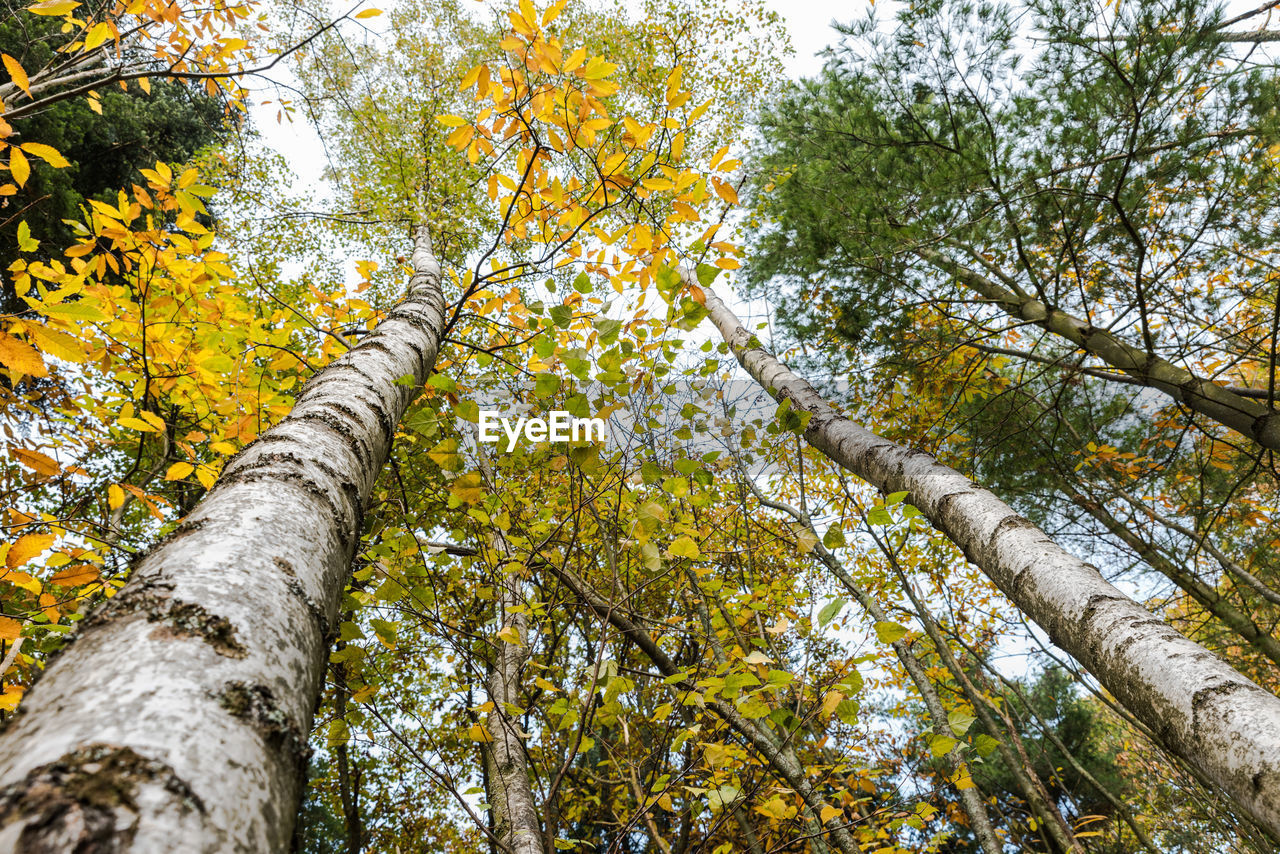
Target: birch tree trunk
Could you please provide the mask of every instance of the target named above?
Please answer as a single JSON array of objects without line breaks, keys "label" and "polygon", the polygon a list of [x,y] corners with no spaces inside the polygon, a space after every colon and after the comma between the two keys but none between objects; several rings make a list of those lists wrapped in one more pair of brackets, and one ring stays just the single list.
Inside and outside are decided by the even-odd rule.
[{"label": "birch tree trunk", "polygon": [[228,464],[220,480],[174,532],[145,555],[120,593],[83,621],[73,643],[51,663],[0,740],[0,851],[277,852],[287,851],[308,761],[307,741],[342,592],[372,486],[389,452],[396,425],[434,365],[445,311],[439,268],[426,227],[415,229],[409,294],[363,342],[312,377],[287,416]]},{"label": "birch tree trunk", "polygon": [[933,249],[921,248],[914,253],[1000,307],[1011,316],[1033,323],[1057,335],[1142,383],[1163,392],[1191,409],[1235,430],[1271,450],[1280,450],[1280,414],[1265,403],[1247,398],[1142,349],[1129,344],[1107,329],[1078,318],[1027,294],[1019,293],[955,262]]},{"label": "birch tree trunk", "polygon": [[810,416],[803,434],[808,442],[835,462],[885,492],[908,491],[909,500],[1061,648],[1077,659],[1136,717],[1157,733],[1164,745],[1222,788],[1245,812],[1274,835],[1280,836],[1280,699],[1245,678],[1207,650],[1183,636],[1102,578],[1097,569],[1062,550],[1037,528],[993,495],[923,452],[900,446],[839,415],[811,386],[772,356],[713,292],[705,290],[705,302],[710,318],[747,372],[775,398]]},{"label": "birch tree trunk", "polygon": [[[493,821],[493,834],[510,854],[543,854],[542,827],[538,817],[531,784],[524,740],[527,736],[511,709],[518,708],[520,677],[530,657],[527,611],[525,607],[518,562],[500,528],[494,526],[488,534],[488,551],[499,595],[497,603],[498,628],[491,642],[494,648],[487,681],[487,692],[493,708],[487,713],[485,727],[492,740],[482,744],[486,793]],[[490,486],[496,483],[484,446],[477,435],[476,444],[481,472]]]}]

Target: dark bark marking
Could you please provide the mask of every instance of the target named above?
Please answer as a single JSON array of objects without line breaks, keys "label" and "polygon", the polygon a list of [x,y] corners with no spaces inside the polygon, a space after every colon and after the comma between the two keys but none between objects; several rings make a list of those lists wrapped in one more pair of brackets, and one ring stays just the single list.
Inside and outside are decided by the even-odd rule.
[{"label": "dark bark marking", "polygon": [[254,728],[271,748],[280,750],[299,774],[304,772],[310,757],[310,749],[301,730],[280,707],[271,689],[267,686],[237,681],[227,682],[217,698],[220,705],[234,716],[243,720]]},{"label": "dark bark marking", "polygon": [[172,638],[199,637],[211,646],[219,654],[229,658],[244,659],[249,652],[237,639],[234,625],[226,618],[212,613],[199,604],[178,601],[174,601],[164,615],[147,615],[150,622],[165,623],[150,634],[152,638]]},{"label": "dark bark marking", "polygon": [[1200,735],[1199,731],[1202,724],[1201,716],[1206,711],[1205,707],[1217,697],[1229,695],[1247,687],[1244,683],[1236,682],[1224,682],[1215,685],[1203,688],[1195,692],[1192,698],[1192,719],[1191,726],[1192,732],[1196,737]]},{"label": "dark bark marking", "polygon": [[139,613],[145,615],[148,622],[161,624],[151,634],[152,639],[198,637],[210,645],[219,655],[236,659],[246,658],[248,650],[237,640],[235,626],[225,617],[212,613],[201,605],[172,598],[173,585],[165,582],[152,582],[126,588],[84,619],[83,626],[87,629]]},{"label": "dark bark marking", "polygon": [[158,784],[174,798],[181,810],[205,812],[204,803],[167,763],[142,757],[130,748],[106,744],[94,744],[66,754],[54,762],[32,769],[24,779],[0,790],[0,826],[24,822],[15,850],[24,854],[113,854],[127,849],[136,832],[138,820],[137,796],[140,785]]}]

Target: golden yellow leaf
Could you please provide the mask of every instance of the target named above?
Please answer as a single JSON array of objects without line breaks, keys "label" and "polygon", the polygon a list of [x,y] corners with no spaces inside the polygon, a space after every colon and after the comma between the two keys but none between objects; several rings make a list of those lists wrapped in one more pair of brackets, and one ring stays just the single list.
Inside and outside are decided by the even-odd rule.
[{"label": "golden yellow leaf", "polygon": [[46,0],[29,7],[28,11],[38,15],[51,16],[59,16],[64,15],[70,12],[81,4],[75,0]]},{"label": "golden yellow leaf", "polygon": [[217,480],[218,472],[210,466],[202,464],[196,468],[196,477],[203,487],[207,489],[211,488]]},{"label": "golden yellow leaf", "polygon": [[125,496],[124,490],[117,484],[111,484],[108,488],[108,500],[109,508],[113,510],[117,509],[124,504]]},{"label": "golden yellow leaf", "polygon": [[471,741],[482,743],[488,743],[493,741],[493,737],[482,724],[472,724],[468,731],[468,736]]},{"label": "golden yellow leaf", "polygon": [[38,351],[27,343],[5,333],[0,333],[0,363],[10,370],[15,376],[22,375],[41,377],[47,376],[47,369]]},{"label": "golden yellow leaf", "polygon": [[7,711],[11,711],[16,708],[22,697],[25,689],[17,684],[5,686],[3,693],[0,693],[0,710]]},{"label": "golden yellow leaf", "polygon": [[61,466],[52,458],[40,452],[23,448],[13,448],[10,455],[23,465],[42,475],[51,477],[61,471]]},{"label": "golden yellow leaf", "polygon": [[51,584],[67,587],[81,586],[99,580],[99,569],[91,564],[80,564],[65,568],[52,576],[49,580]]},{"label": "golden yellow leaf", "polygon": [[483,498],[482,480],[478,473],[471,472],[458,477],[451,486],[452,495],[461,503],[470,505],[478,503]]},{"label": "golden yellow leaf", "polygon": [[6,565],[11,569],[24,565],[32,559],[42,553],[53,544],[55,537],[51,534],[27,534],[15,541],[8,551],[6,558]]},{"label": "golden yellow leaf", "polygon": [[41,351],[62,360],[79,363],[84,362],[87,358],[80,340],[73,335],[35,323],[23,322],[23,329],[30,341],[39,347]]},{"label": "golden yellow leaf", "polygon": [[40,158],[55,168],[66,168],[71,164],[54,148],[46,144],[33,142],[21,144],[20,148],[27,153]]},{"label": "golden yellow leaf", "polygon": [[820,815],[820,820],[824,824],[833,819],[842,815],[842,810],[830,805],[825,805],[821,808]]},{"label": "golden yellow leaf", "polygon": [[114,29],[110,23],[106,22],[100,22],[93,25],[86,35],[85,39],[84,50],[88,51],[95,49],[101,45],[109,38],[113,37],[115,33]]},{"label": "golden yellow leaf", "polygon": [[127,417],[119,418],[117,422],[120,426],[142,432],[158,432],[158,428],[148,423],[137,418]]},{"label": "golden yellow leaf", "polygon": [[833,690],[827,692],[824,697],[821,709],[823,718],[829,718],[834,714],[839,703],[844,699],[844,695],[838,691]]},{"label": "golden yellow leaf", "polygon": [[13,57],[7,54],[3,54],[0,58],[2,58],[3,63],[14,83],[18,88],[31,95],[28,76],[19,62]]},{"label": "golden yellow leaf", "polygon": [[22,625],[16,620],[6,617],[0,616],[0,640],[9,641],[15,640],[20,636]]},{"label": "golden yellow leaf", "polygon": [[498,639],[510,644],[519,644],[521,640],[518,630],[512,626],[507,626],[497,633]]},{"label": "golden yellow leaf", "polygon": [[185,478],[194,471],[194,467],[190,462],[180,461],[170,466],[165,475],[165,480],[170,481],[181,480]]},{"label": "golden yellow leaf", "polygon": [[378,16],[383,14],[382,10],[375,8],[371,8],[369,9],[363,10],[354,16],[357,19],[365,19]]}]

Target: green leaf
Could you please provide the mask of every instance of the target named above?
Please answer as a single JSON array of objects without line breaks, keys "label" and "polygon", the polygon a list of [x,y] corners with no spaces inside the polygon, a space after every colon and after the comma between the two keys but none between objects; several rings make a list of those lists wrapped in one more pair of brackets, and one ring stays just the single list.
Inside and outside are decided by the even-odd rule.
[{"label": "green leaf", "polygon": [[590,278],[584,271],[576,276],[572,284],[574,290],[582,294],[589,294],[592,290],[592,283]]},{"label": "green leaf", "polygon": [[832,525],[826,531],[822,539],[823,545],[829,549],[834,549],[842,547],[847,543],[842,529],[836,525]]},{"label": "green leaf", "polygon": [[906,635],[908,630],[902,625],[892,622],[876,622],[874,625],[875,632],[878,638],[882,643],[891,644],[901,639]]},{"label": "green leaf", "polygon": [[964,735],[977,718],[964,709],[955,709],[948,716],[948,723],[951,730],[957,737]]},{"label": "green leaf", "polygon": [[26,221],[21,221],[17,228],[17,238],[19,249],[24,252],[34,252],[39,248],[40,241],[31,238],[31,233],[29,225]]},{"label": "green leaf", "polygon": [[891,525],[893,521],[892,517],[884,507],[875,507],[868,512],[867,517],[867,521],[870,525],[877,526]]},{"label": "green leaf", "polygon": [[537,375],[535,383],[535,396],[540,399],[545,399],[549,398],[557,392],[561,384],[561,379],[557,374],[545,372]]},{"label": "green leaf", "polygon": [[980,734],[975,738],[974,743],[975,750],[981,757],[985,758],[989,756],[998,748],[999,742],[990,736],[985,734]]},{"label": "green leaf", "polygon": [[771,712],[770,707],[765,703],[757,699],[751,698],[739,702],[738,707],[739,712],[745,717],[753,720],[765,717]]},{"label": "green leaf", "polygon": [[556,326],[562,327],[567,327],[572,320],[573,316],[573,311],[571,307],[563,305],[555,305],[550,310],[550,314],[552,321]]},{"label": "green leaf", "polygon": [[621,321],[607,318],[598,318],[593,324],[597,330],[600,343],[605,346],[609,346],[616,342],[622,326]]},{"label": "green leaf", "polygon": [[720,273],[721,269],[715,266],[706,264],[698,264],[696,271],[697,280],[702,287],[708,287],[713,283]]},{"label": "green leaf", "polygon": [[892,505],[900,503],[906,498],[909,493],[906,491],[900,491],[888,494],[884,500],[885,505]]},{"label": "green leaf", "polygon": [[836,598],[827,603],[819,612],[818,617],[819,626],[824,627],[832,621],[846,605],[846,601],[840,598]]},{"label": "green leaf", "polygon": [[448,392],[457,392],[457,387],[456,383],[451,376],[439,373],[434,373],[428,380],[429,385],[441,391]]},{"label": "green leaf", "polygon": [[835,712],[838,719],[849,726],[855,726],[858,722],[858,714],[860,707],[857,701],[848,698],[841,701],[837,706]]},{"label": "green leaf", "polygon": [[692,560],[698,559],[701,555],[698,545],[689,536],[685,535],[678,538],[670,545],[667,552],[670,557],[683,557]]},{"label": "green leaf", "polygon": [[936,758],[944,756],[952,750],[958,743],[957,739],[943,735],[934,735],[931,739],[929,745],[931,755]]}]

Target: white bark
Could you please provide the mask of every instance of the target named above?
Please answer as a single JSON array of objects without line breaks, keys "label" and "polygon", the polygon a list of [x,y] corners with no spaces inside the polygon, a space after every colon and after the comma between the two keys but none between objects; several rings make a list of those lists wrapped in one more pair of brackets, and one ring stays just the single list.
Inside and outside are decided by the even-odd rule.
[{"label": "white bark", "polygon": [[1060,647],[1077,659],[1132,713],[1157,733],[1167,748],[1201,771],[1262,826],[1280,836],[1280,699],[1262,689],[1106,582],[1096,568],[1070,555],[996,497],[923,452],[900,446],[839,415],[812,387],[766,351],[725,304],[708,290],[705,301],[710,317],[745,369],[775,398],[810,416],[804,434],[807,441],[841,466],[886,492],[908,491],[910,501]]},{"label": "white bark", "polygon": [[[361,344],[312,377],[289,415],[229,463],[220,480],[176,530],[141,560],[121,593],[84,620],[73,644],[49,665],[0,741],[0,851],[280,852],[288,849],[308,756],[307,742],[330,637],[367,499],[390,449],[394,428],[433,366],[445,313],[439,270],[425,227],[416,235],[408,296]],[[395,382],[406,375],[415,378],[412,386]]]}]

